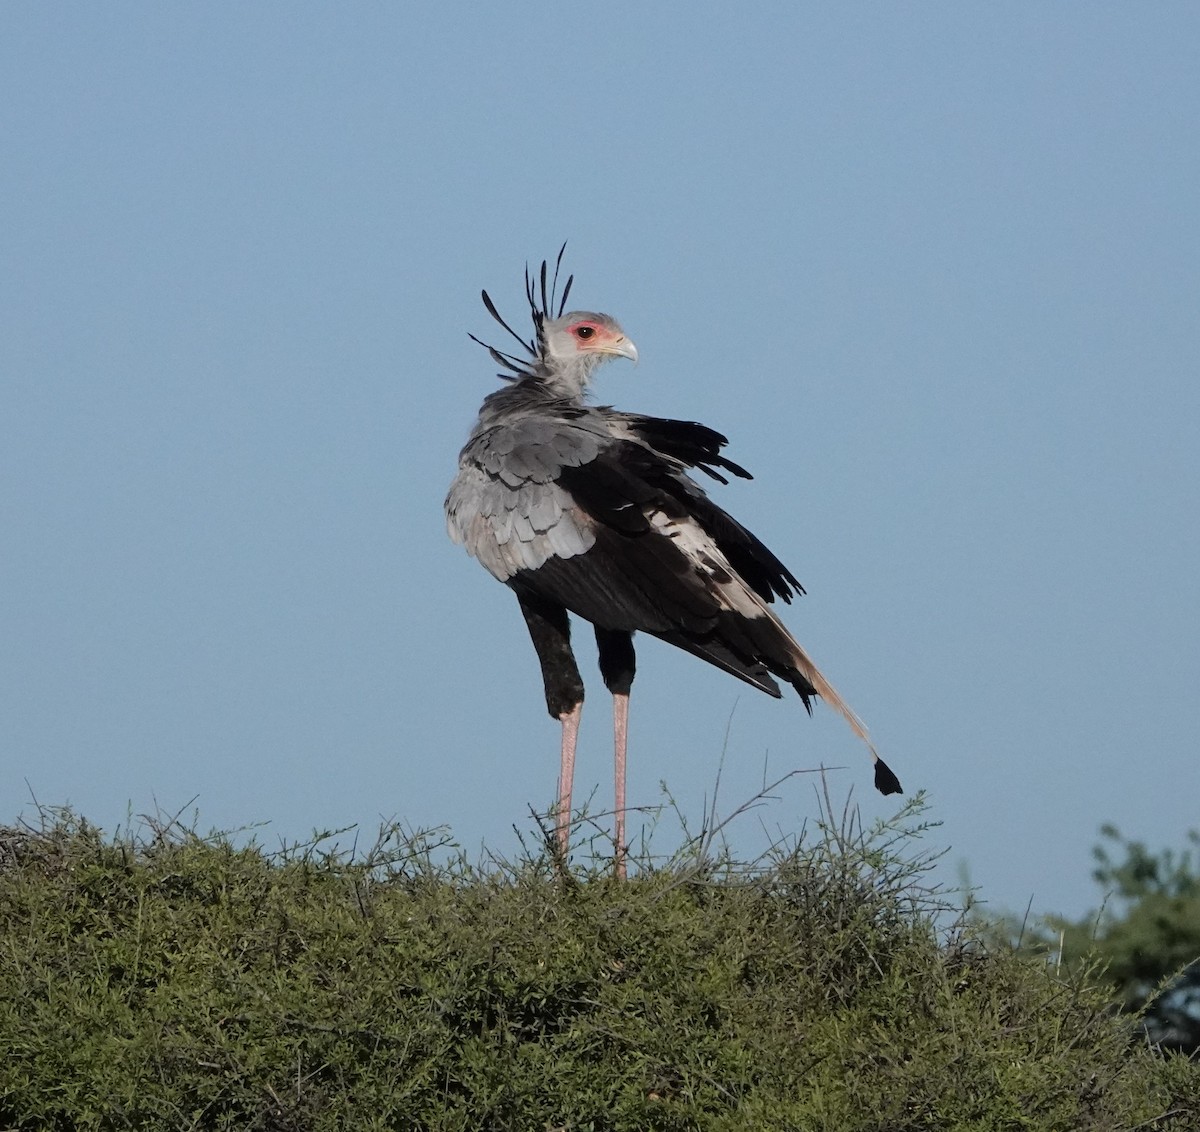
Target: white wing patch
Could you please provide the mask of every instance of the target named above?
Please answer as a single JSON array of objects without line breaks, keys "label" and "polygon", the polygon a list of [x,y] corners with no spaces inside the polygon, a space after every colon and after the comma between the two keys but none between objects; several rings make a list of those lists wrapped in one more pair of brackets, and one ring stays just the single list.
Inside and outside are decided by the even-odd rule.
[{"label": "white wing patch", "polygon": [[771,617],[770,612],[759,598],[746,585],[708,534],[691,517],[670,517],[660,510],[655,510],[646,516],[657,534],[670,538],[678,550],[688,558],[697,574],[708,582],[708,588],[727,610],[749,617]]},{"label": "white wing patch", "polygon": [[791,663],[809,682],[824,701],[840,713],[867,746],[874,760],[878,758],[865,726],[774,613],[743,581],[703,529],[689,517],[672,518],[657,510],[647,516],[656,532],[672,539],[677,548],[689,559],[698,575],[707,580],[710,590],[726,609],[745,617],[769,619],[777,627],[791,654]]}]

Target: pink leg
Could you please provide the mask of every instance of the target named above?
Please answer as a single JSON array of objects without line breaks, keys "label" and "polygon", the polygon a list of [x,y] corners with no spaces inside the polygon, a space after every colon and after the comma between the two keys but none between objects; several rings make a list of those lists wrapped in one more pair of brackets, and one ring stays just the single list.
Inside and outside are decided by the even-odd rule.
[{"label": "pink leg", "polygon": [[625,818],[626,800],[626,768],[629,698],[628,694],[614,693],[613,700],[614,726],[615,829],[615,858],[617,879],[624,879],[626,874]]},{"label": "pink leg", "polygon": [[569,847],[572,791],[577,738],[583,705],[581,700],[571,711],[559,716],[562,726],[562,737],[560,771],[558,786],[558,801],[556,809],[556,829],[559,852],[565,860]]}]

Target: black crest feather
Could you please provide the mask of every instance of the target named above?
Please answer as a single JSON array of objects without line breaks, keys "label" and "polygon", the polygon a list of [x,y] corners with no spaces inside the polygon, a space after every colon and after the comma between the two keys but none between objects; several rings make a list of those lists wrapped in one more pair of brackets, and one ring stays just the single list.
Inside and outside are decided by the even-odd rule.
[{"label": "black crest feather", "polygon": [[527,341],[502,317],[486,290],[481,291],[482,301],[489,314],[514,338],[529,355],[528,359],[503,351],[472,334],[468,335],[471,340],[484,347],[495,362],[510,372],[497,375],[505,380],[535,376],[530,366],[541,357],[545,321],[562,316],[574,279],[573,275],[568,276],[560,299],[557,294],[561,263],[567,246],[565,240],[556,257],[554,272],[551,278],[547,259],[543,260],[536,276],[531,272],[527,263],[525,271],[525,292],[534,328],[534,337]]}]

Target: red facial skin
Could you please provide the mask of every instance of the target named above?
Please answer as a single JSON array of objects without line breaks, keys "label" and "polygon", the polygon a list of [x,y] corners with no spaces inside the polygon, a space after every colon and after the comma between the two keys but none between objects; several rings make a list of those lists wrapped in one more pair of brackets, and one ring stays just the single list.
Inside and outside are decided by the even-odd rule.
[{"label": "red facial skin", "polygon": [[608,328],[596,322],[589,320],[582,320],[569,326],[569,332],[576,341],[577,350],[581,352],[594,350],[610,342],[616,341],[619,336],[615,334]]}]

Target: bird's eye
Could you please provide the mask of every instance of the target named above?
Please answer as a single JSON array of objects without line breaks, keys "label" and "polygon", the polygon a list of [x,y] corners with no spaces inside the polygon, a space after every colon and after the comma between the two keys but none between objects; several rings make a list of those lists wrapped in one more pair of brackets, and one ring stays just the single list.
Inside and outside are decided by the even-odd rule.
[{"label": "bird's eye", "polygon": [[595,333],[595,329],[590,326],[584,325],[576,328],[575,332],[578,338],[585,340],[593,337]]}]

